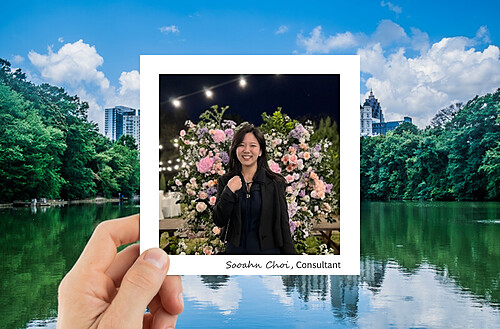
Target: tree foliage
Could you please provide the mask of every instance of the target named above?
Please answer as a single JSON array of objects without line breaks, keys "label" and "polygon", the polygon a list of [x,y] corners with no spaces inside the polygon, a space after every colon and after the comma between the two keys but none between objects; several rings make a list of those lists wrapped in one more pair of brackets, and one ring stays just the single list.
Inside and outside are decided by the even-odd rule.
[{"label": "tree foliage", "polygon": [[[0,128],[2,132],[0,139],[0,201],[26,200],[43,197],[50,198],[80,199],[93,197],[97,194],[116,195],[120,192],[127,195],[132,195],[138,191],[139,185],[138,168],[139,164],[137,148],[135,140],[125,137],[114,144],[98,132],[97,124],[88,121],[88,104],[77,97],[68,95],[62,88],[46,84],[36,85],[26,80],[26,76],[20,69],[12,70],[8,61],[0,59]],[[109,164],[108,169],[102,169]]]},{"label": "tree foliage", "polygon": [[500,198],[500,122],[499,118],[500,100],[500,88],[495,93],[476,97],[463,106],[459,103],[442,110],[435,117],[432,124],[423,131],[411,124],[405,123],[385,136],[369,137],[361,137],[361,195],[363,199],[387,200],[391,199],[448,200],[480,200]]}]

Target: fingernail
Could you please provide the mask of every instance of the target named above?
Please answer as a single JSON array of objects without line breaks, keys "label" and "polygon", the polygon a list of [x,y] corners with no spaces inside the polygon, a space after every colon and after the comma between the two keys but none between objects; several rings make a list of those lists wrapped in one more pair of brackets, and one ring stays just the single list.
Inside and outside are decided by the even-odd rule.
[{"label": "fingernail", "polygon": [[183,292],[179,293],[178,297],[179,301],[183,308],[184,306],[183,293],[181,293]]},{"label": "fingernail", "polygon": [[168,260],[168,256],[163,250],[159,249],[151,249],[147,251],[145,257],[144,255],[144,260],[149,263],[161,270],[166,266]]}]

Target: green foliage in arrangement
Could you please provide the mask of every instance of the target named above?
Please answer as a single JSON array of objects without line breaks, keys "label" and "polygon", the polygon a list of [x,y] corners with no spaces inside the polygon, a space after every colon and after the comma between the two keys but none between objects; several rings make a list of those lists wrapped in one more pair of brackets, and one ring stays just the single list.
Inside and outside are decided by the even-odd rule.
[{"label": "green foliage in arrangement", "polygon": [[476,97],[465,104],[457,104],[441,110],[432,121],[432,125],[421,131],[414,125],[406,123],[384,136],[370,137],[361,137],[361,199],[384,200],[399,199],[416,200],[500,200],[500,88],[495,93]]},{"label": "green foliage in arrangement", "polygon": [[36,85],[26,80],[26,76],[20,69],[12,70],[8,61],[0,59],[0,138],[0,202],[10,202],[16,200],[28,200],[34,198],[47,198],[82,199],[102,195],[107,197],[116,196],[120,193],[130,197],[139,191],[139,161],[137,147],[132,137],[127,136],[115,143],[99,134],[97,124],[87,121],[88,104],[77,97],[68,95],[64,89],[46,84]]}]

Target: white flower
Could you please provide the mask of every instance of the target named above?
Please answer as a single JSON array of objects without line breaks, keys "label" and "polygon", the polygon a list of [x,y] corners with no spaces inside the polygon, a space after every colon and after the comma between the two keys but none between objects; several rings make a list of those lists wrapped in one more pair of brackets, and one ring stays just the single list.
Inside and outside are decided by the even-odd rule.
[{"label": "white flower", "polygon": [[196,210],[199,212],[203,212],[205,209],[206,211],[207,205],[203,202],[198,202],[196,205]]}]

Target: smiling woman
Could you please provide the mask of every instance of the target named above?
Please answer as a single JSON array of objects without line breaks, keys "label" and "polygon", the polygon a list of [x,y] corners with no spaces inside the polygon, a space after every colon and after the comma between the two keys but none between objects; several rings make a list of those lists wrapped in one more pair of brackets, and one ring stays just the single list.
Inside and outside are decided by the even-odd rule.
[{"label": "smiling woman", "polygon": [[246,124],[240,128],[233,138],[229,157],[229,172],[221,177],[217,186],[217,202],[213,211],[213,220],[216,225],[223,228],[221,235],[225,244],[227,254],[296,254],[291,236],[285,196],[285,180],[281,175],[274,172],[269,168],[266,150],[266,144],[263,133],[257,128],[250,124]]}]

